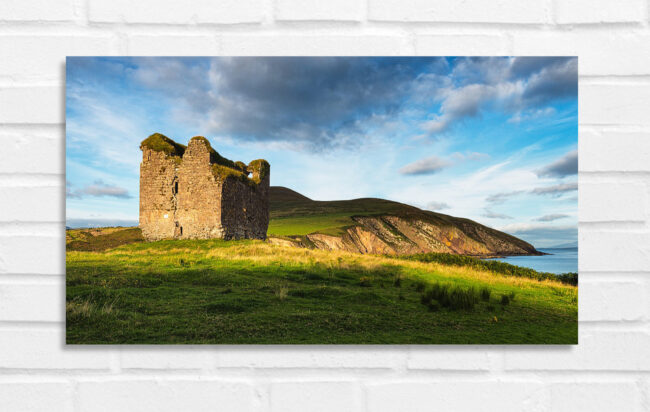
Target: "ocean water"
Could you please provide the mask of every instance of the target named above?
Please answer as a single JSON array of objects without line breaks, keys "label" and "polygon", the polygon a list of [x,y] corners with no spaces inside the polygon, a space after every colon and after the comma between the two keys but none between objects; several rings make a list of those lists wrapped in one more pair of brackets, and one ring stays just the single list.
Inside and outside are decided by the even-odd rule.
[{"label": "ocean water", "polygon": [[540,248],[539,251],[550,254],[541,256],[515,256],[503,258],[491,259],[519,266],[527,267],[542,272],[548,272],[558,274],[572,272],[578,272],[578,248],[550,248],[546,249]]}]

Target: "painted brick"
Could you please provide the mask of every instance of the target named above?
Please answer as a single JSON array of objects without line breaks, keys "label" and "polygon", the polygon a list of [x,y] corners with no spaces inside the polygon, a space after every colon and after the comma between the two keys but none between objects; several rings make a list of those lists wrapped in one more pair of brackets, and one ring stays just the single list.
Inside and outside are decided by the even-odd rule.
[{"label": "painted brick", "polygon": [[323,36],[319,35],[286,35],[228,34],[221,37],[222,45],[221,54],[226,55],[241,55],[245,56],[256,55],[384,55],[413,55],[413,50],[408,38],[399,36],[377,35],[358,36],[346,35]]},{"label": "painted brick", "polygon": [[64,204],[65,203],[63,187],[10,187],[3,189],[6,196],[5,201],[0,204],[0,222],[9,220],[16,221],[36,222],[40,221],[45,222],[64,222],[65,218]]},{"label": "painted brick", "polygon": [[379,384],[369,384],[366,389],[368,409],[375,412],[386,411],[407,410],[412,412],[437,410],[444,411],[474,411],[478,410],[495,411],[507,411],[540,410],[547,399],[543,385],[538,383],[509,381],[483,382],[458,382],[447,380],[431,382],[410,382],[398,381],[393,383]]},{"label": "painted brick", "polygon": [[13,21],[68,21],[75,19],[74,4],[73,0],[54,1],[48,0],[3,0],[0,4],[0,20]]},{"label": "painted brick", "polygon": [[494,2],[487,2],[479,0],[470,0],[459,3],[442,0],[369,0],[369,20],[408,22],[456,22],[479,23],[546,23],[548,19],[548,12],[546,2],[527,0],[502,0]]},{"label": "painted brick", "polygon": [[622,320],[631,321],[642,319],[647,315],[647,293],[644,284],[636,282],[593,281],[584,279],[591,276],[582,274],[580,279],[579,292],[579,321],[618,321]]},{"label": "painted brick", "polygon": [[216,352],[217,362],[217,367],[222,368],[244,367],[249,368],[392,368],[404,364],[406,351],[404,347],[384,347],[374,346],[370,347],[356,346],[351,347],[341,346],[315,347],[267,346],[244,346],[240,347],[232,346],[220,346]]},{"label": "painted brick", "polygon": [[650,126],[650,118],[647,114],[647,103],[650,99],[650,84],[643,83],[637,84],[617,83],[593,84],[580,84],[579,108],[580,118],[580,124],[635,125]]},{"label": "painted brick", "polygon": [[581,326],[579,337],[579,344],[571,346],[547,346],[513,347],[504,349],[505,369],[510,370],[525,370],[529,371],[542,370],[591,371],[650,371],[650,335],[644,332],[626,331],[591,331],[585,332]]},{"label": "painted brick", "polygon": [[646,233],[622,232],[613,232],[598,230],[587,230],[579,229],[579,271],[646,271],[650,265],[650,236]]},{"label": "painted brick", "polygon": [[407,366],[410,369],[454,370],[488,370],[490,367],[490,361],[488,353],[479,346],[463,346],[445,345],[443,346],[436,346],[434,351],[430,346],[414,346],[410,347]]},{"label": "painted brick", "polygon": [[275,0],[276,20],[298,21],[305,20],[361,21],[365,10],[365,3],[360,0],[331,0],[326,2],[318,0]]},{"label": "painted brick", "polygon": [[7,329],[0,330],[0,368],[21,369],[59,369],[63,370],[72,369],[93,370],[110,368],[111,349],[104,347],[65,346],[63,324],[59,330],[41,330]]},{"label": "painted brick", "polygon": [[357,411],[361,410],[361,392],[358,383],[352,382],[284,382],[272,384],[270,390],[270,399],[271,411],[285,411],[287,412],[294,411],[298,412],[307,410],[315,412],[324,411],[338,411],[342,412],[349,411]]},{"label": "painted brick", "polygon": [[65,320],[65,288],[64,279],[62,278],[58,284],[0,284],[0,321],[38,321],[61,322]]},{"label": "painted brick", "polygon": [[[581,171],[597,172],[601,171],[608,172],[645,172],[650,171],[650,132],[604,131],[580,131],[579,146],[579,167]],[[595,207],[594,213],[599,210]]]},{"label": "painted brick", "polygon": [[64,92],[62,88],[53,86],[26,86],[0,89],[0,123],[28,123],[45,124],[64,123]]},{"label": "painted brick", "polygon": [[216,36],[212,36],[198,35],[194,36],[182,35],[132,35],[128,37],[128,54],[136,56],[185,56],[204,55],[209,56],[219,54],[219,43]]},{"label": "painted brick", "polygon": [[48,81],[55,80],[63,84],[65,80],[65,68],[66,56],[99,55],[109,55],[115,53],[115,41],[111,35],[97,36],[75,35],[32,35],[6,36],[2,35],[0,39],[0,50],[13,56],[0,66],[0,77],[7,76],[17,80]]},{"label": "painted brick", "polygon": [[61,237],[39,236],[4,236],[0,237],[0,273],[9,273],[18,274],[22,273],[33,274],[53,274],[60,275],[65,273],[65,250],[63,232],[64,228],[62,224],[61,231]]},{"label": "painted brick", "polygon": [[81,410],[91,410],[97,412],[106,411],[110,412],[119,411],[135,410],[144,412],[149,411],[159,412],[188,410],[195,411],[251,411],[255,400],[255,394],[251,387],[244,383],[236,383],[211,380],[202,380],[192,379],[183,381],[153,380],[146,380],[83,382],[78,383],[77,388],[76,400]]},{"label": "painted brick", "polygon": [[22,128],[0,129],[0,140],[3,146],[3,160],[0,164],[0,173],[28,173],[32,174],[41,173],[60,173],[64,168],[65,159],[64,136],[63,128],[55,126],[40,128]]},{"label": "painted brick", "polygon": [[0,383],[0,398],[2,401],[2,410],[7,411],[34,412],[73,412],[73,407],[72,396],[73,390],[72,385],[68,383],[56,382],[35,382],[20,382]]},{"label": "painted brick", "polygon": [[103,22],[173,24],[213,23],[221,24],[257,23],[262,21],[265,9],[263,0],[229,0],[217,2],[206,0],[189,0],[181,3],[171,0],[143,0],[134,3],[128,0],[118,0],[108,3],[102,0],[89,0],[89,19],[93,22]]},{"label": "painted brick", "polygon": [[[647,188],[645,184],[638,182],[594,182],[586,183],[585,179],[581,179],[579,186],[579,204],[580,208],[579,215],[580,222],[626,221],[637,221],[641,222],[646,220],[647,200]],[[598,208],[590,207],[595,204],[599,204]]]},{"label": "painted brick", "polygon": [[[650,51],[646,46],[650,40],[650,34],[644,31],[612,31],[577,30],[573,31],[515,31],[511,32],[513,44],[513,55],[560,55],[579,56],[579,75],[644,75],[650,73]],[[626,64],[621,64],[622,60]]]},{"label": "painted brick", "polygon": [[427,34],[429,35],[417,35],[415,39],[415,50],[417,55],[430,56],[452,56],[467,55],[478,56],[482,55],[486,56],[503,55],[508,54],[509,46],[508,40],[505,36],[497,35],[469,35],[465,34],[453,35]]},{"label": "painted brick", "polygon": [[120,352],[120,364],[123,369],[198,369],[207,369],[213,366],[213,351],[204,349],[201,345],[197,346],[188,346],[182,345],[157,348],[153,349],[145,346],[122,346]]},{"label": "painted brick", "polygon": [[642,22],[644,20],[645,8],[644,0],[624,0],[613,2],[606,0],[572,0],[568,1],[564,0],[554,0],[555,10],[556,22],[562,24],[603,23],[636,22]]},{"label": "painted brick", "polygon": [[549,389],[550,395],[550,400],[549,409],[555,412],[592,411],[640,411],[644,410],[640,391],[635,382],[605,382],[601,383],[583,382],[566,382],[551,385]]}]

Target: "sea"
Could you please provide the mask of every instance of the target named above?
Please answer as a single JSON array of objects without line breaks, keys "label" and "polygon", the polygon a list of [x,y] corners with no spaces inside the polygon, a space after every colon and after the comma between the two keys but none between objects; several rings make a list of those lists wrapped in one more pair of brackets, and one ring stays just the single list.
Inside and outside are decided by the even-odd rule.
[{"label": "sea", "polygon": [[537,250],[549,254],[540,256],[514,256],[502,258],[490,259],[508,263],[514,265],[531,268],[540,272],[546,272],[558,274],[573,272],[578,273],[578,247],[570,248],[541,248]]}]

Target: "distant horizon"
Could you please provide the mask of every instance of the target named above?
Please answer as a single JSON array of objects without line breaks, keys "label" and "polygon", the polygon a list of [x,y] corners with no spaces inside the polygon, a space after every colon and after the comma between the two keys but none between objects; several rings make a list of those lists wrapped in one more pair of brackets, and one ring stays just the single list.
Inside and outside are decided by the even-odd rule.
[{"label": "distant horizon", "polygon": [[221,155],[233,160],[267,159],[271,165],[271,185],[287,187],[315,200],[340,200],[367,197],[387,199],[446,214],[467,218],[525,240],[539,249],[577,241],[577,58],[566,57],[426,58],[335,58],[325,57],[303,58],[162,58],[68,57],[66,68],[66,224],[101,222],[138,223],[139,142],[157,131],[185,145],[192,136],[204,135]]}]

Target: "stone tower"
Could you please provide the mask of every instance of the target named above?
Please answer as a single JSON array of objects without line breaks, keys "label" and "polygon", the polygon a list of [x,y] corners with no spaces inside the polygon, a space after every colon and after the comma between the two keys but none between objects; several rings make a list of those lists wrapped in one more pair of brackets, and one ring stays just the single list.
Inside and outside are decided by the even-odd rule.
[{"label": "stone tower", "polygon": [[211,146],[208,140],[201,136],[192,137],[187,147],[177,143],[163,135],[155,133],[141,143],[143,158],[140,168],[140,204],[139,225],[146,240],[174,239],[206,239],[210,238],[233,239],[250,238],[265,239],[269,221],[269,202],[270,164],[262,159],[252,161],[247,165],[242,162],[234,162],[219,155]]}]

